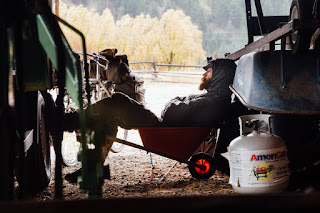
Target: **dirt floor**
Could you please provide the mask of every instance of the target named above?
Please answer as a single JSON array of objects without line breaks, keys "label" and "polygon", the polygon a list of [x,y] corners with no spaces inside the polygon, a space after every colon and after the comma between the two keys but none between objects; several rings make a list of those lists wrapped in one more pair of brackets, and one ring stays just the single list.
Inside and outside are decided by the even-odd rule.
[{"label": "dirt floor", "polygon": [[[180,164],[173,160],[162,157],[155,154],[149,154],[144,151],[129,147],[125,147],[120,153],[110,153],[104,164],[110,164],[111,175],[111,179],[104,182],[103,189],[103,198],[118,197],[128,197],[147,196],[151,197],[158,196],[179,196],[202,195],[217,195],[235,194],[228,182],[229,177],[218,172],[208,180],[195,180],[190,174],[186,164]],[[152,111],[159,116],[167,101],[177,96],[199,93],[197,89],[197,84],[167,83],[158,83],[146,81],[145,85],[146,91],[146,106]],[[80,189],[77,184],[70,183],[64,179],[64,199],[68,200],[83,199],[87,197],[86,192]],[[43,201],[54,199],[54,180],[52,174],[52,179],[48,188],[36,196],[36,200]],[[142,143],[137,130],[130,130],[129,135],[127,140],[141,145]],[[76,166],[63,168],[63,176],[82,167],[79,162]],[[173,165],[174,167],[166,176],[166,174]]]},{"label": "dirt floor", "polygon": [[[136,151],[131,151],[135,154],[125,156],[118,154],[111,154],[107,160],[110,166],[111,174],[111,180],[105,180],[103,187],[103,198],[120,197],[137,197],[141,196],[145,197],[164,196],[179,196],[202,195],[227,195],[235,193],[228,183],[228,176],[222,174],[218,172],[208,180],[197,180],[192,178],[186,165],[184,164],[176,163],[176,161],[157,156],[154,154],[150,155],[143,151],[138,150]],[[87,197],[86,192],[80,189],[77,184],[72,184],[65,180],[64,181],[63,185],[64,187],[64,199],[68,200],[83,199]],[[36,196],[36,200],[42,201],[51,200],[54,198],[54,181],[53,177],[50,184],[47,189]],[[66,167],[62,170],[64,175],[81,167],[80,162],[77,166],[71,167]],[[174,164],[175,166],[165,177],[165,175]]]}]

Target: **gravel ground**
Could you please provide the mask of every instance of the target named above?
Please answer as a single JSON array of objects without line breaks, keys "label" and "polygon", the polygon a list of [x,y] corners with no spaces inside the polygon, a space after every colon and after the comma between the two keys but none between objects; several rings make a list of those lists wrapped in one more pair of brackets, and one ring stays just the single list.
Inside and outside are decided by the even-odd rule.
[{"label": "gravel ground", "polygon": [[[229,177],[218,172],[208,180],[197,180],[191,177],[186,164],[180,164],[173,160],[162,157],[155,154],[148,154],[144,151],[125,146],[123,150],[119,153],[110,153],[104,164],[110,164],[111,174],[111,179],[104,182],[103,189],[103,198],[115,197],[160,196],[178,196],[201,195],[227,195],[236,193],[232,189],[228,182]],[[183,96],[198,93],[197,84],[170,83],[156,82],[146,80],[145,84],[146,94],[146,106],[157,115],[159,116],[167,101],[177,96]],[[80,189],[77,184],[70,183],[64,179],[64,198],[67,200],[82,199],[87,197],[86,192]],[[54,198],[54,181],[52,176],[51,183],[47,189],[37,195],[35,199],[40,201],[50,200]],[[136,130],[130,130],[127,140],[141,145],[142,143],[139,135]],[[62,170],[64,175],[73,171],[81,167],[80,162],[76,166],[70,167],[66,167]],[[174,167],[166,176],[166,174],[173,165]]]}]

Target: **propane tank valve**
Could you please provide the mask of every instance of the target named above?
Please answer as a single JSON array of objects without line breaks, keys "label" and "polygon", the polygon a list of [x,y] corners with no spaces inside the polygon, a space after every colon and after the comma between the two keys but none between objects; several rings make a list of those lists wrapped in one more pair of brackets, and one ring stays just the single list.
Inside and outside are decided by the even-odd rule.
[{"label": "propane tank valve", "polygon": [[266,123],[263,121],[257,119],[253,119],[249,121],[246,121],[245,126],[249,128],[253,128],[254,131],[258,131],[261,127],[262,128],[266,127]]}]

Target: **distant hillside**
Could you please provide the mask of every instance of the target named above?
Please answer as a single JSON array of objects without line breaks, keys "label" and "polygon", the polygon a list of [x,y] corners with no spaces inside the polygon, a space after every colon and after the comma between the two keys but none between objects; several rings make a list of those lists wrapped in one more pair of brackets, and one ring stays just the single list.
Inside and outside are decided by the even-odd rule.
[{"label": "distant hillside", "polygon": [[[232,52],[244,46],[247,42],[246,22],[245,13],[245,7],[244,0],[64,0],[65,3],[78,5],[81,4],[88,8],[96,8],[98,12],[102,13],[105,8],[109,8],[113,14],[114,18],[118,21],[123,16],[128,14],[132,17],[134,17],[141,14],[141,13],[148,14],[152,17],[161,17],[163,13],[169,9],[182,9],[186,15],[191,17],[191,21],[203,32],[203,48],[206,52],[207,55],[219,54],[221,56],[227,52]],[[266,15],[289,15],[291,0],[261,0],[265,16]],[[254,1],[251,2],[254,6]]]}]

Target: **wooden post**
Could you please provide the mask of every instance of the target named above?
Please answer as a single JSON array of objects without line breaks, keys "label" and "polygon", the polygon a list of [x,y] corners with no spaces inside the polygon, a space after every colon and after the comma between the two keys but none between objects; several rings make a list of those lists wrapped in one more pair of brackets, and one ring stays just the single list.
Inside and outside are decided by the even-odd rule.
[{"label": "wooden post", "polygon": [[58,16],[59,16],[59,0],[55,0],[55,15]]},{"label": "wooden post", "polygon": [[158,62],[153,61],[152,64],[153,72],[152,77],[153,75],[153,79],[157,79],[158,75],[157,77],[156,63]]}]

